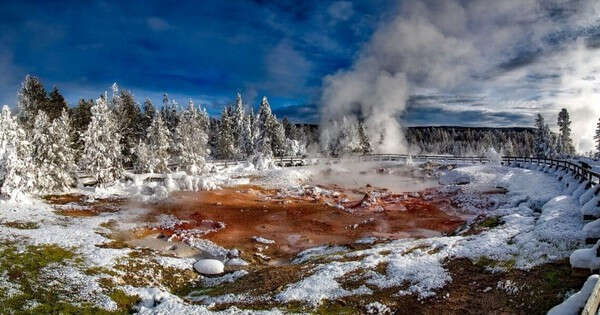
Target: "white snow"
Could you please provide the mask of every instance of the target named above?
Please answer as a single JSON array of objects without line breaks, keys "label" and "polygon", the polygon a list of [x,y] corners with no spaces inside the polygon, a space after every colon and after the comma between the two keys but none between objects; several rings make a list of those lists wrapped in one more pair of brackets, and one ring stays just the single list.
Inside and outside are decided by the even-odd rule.
[{"label": "white snow", "polygon": [[198,272],[202,274],[206,274],[211,275],[220,274],[224,272],[224,265],[221,261],[213,259],[200,259],[193,265],[194,269]]},{"label": "white snow", "polygon": [[597,282],[600,276],[598,275],[591,275],[586,281],[583,286],[581,290],[568,298],[560,304],[555,306],[549,310],[548,315],[570,315],[579,313],[580,309],[584,307],[586,302]]}]

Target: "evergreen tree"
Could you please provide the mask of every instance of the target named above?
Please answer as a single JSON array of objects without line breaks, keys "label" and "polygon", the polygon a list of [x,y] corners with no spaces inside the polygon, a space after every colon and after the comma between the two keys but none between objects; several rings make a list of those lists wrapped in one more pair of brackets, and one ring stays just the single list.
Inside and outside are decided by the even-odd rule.
[{"label": "evergreen tree", "polygon": [[50,121],[52,121],[57,118],[60,117],[63,111],[68,109],[68,107],[63,96],[60,93],[56,86],[54,86],[52,91],[50,92],[48,100],[48,104],[45,110],[47,114]]},{"label": "evergreen tree", "polygon": [[219,144],[218,146],[219,140],[219,120],[218,120],[214,118],[210,118],[209,120],[208,141],[209,150],[213,157],[218,158],[219,154],[218,150]]},{"label": "evergreen tree", "polygon": [[71,119],[72,128],[70,129],[72,132],[71,136],[73,141],[72,147],[75,149],[76,161],[78,161],[83,150],[84,141],[81,136],[88,128],[88,126],[91,121],[91,109],[94,104],[93,100],[88,100],[80,99],[77,106],[73,107],[69,111]]},{"label": "evergreen tree", "polygon": [[149,99],[145,99],[143,106],[143,110],[141,128],[144,131],[148,129],[152,122],[156,114],[156,110],[154,106],[150,100]]},{"label": "evergreen tree", "polygon": [[245,155],[245,143],[247,139],[244,138],[244,134],[245,112],[243,106],[242,98],[240,93],[237,92],[236,101],[231,113],[232,131],[234,142],[235,155],[240,158],[243,158]]},{"label": "evergreen tree", "polygon": [[62,191],[74,185],[77,180],[76,152],[73,148],[73,136],[72,125],[67,110],[63,109],[61,115],[52,122],[49,131],[49,140],[53,145],[49,161],[53,167],[49,171],[54,183],[53,190]]},{"label": "evergreen tree", "polygon": [[359,144],[360,152],[364,154],[368,154],[372,152],[370,141],[365,129],[364,123],[361,121],[358,126],[358,130]]},{"label": "evergreen tree", "polygon": [[549,157],[551,150],[551,136],[549,128],[547,124],[545,124],[544,119],[541,114],[538,113],[536,117],[535,124],[536,131],[535,144],[535,153],[537,157]]},{"label": "evergreen tree", "polygon": [[203,168],[208,151],[207,144],[208,138],[202,127],[202,116],[196,109],[191,99],[187,108],[181,115],[179,123],[175,131],[175,144],[179,165],[185,169],[191,174],[196,174]]},{"label": "evergreen tree", "polygon": [[17,96],[17,107],[19,119],[25,128],[29,130],[32,128],[38,111],[44,109],[48,103],[48,100],[46,92],[42,84],[39,79],[33,76],[27,75],[22,83]]},{"label": "evergreen tree", "polygon": [[36,116],[31,134],[32,154],[32,159],[33,165],[36,171],[35,175],[35,186],[38,191],[46,192],[53,186],[52,179],[49,174],[49,171],[51,167],[50,162],[50,153],[53,144],[49,142],[49,135],[50,123],[48,117],[44,111],[39,111]]},{"label": "evergreen tree", "polygon": [[571,137],[571,121],[567,109],[563,108],[559,113],[558,118],[558,122],[557,122],[559,129],[559,143],[558,150],[560,154],[567,155],[572,155],[576,152]]},{"label": "evergreen tree", "polygon": [[151,153],[151,161],[147,168],[152,172],[163,173],[169,172],[168,164],[169,164],[170,153],[169,153],[171,146],[171,136],[170,132],[162,118],[161,115],[156,115],[149,128],[147,131],[148,147]]},{"label": "evergreen tree", "polygon": [[274,156],[283,156],[287,150],[286,143],[285,131],[282,125],[272,113],[270,106],[266,97],[263,97],[259,109],[258,120],[257,118],[258,129],[260,133],[258,138],[269,139],[263,143],[270,142],[271,146],[271,151]]},{"label": "evergreen tree", "polygon": [[162,118],[170,132],[173,134],[178,123],[178,103],[173,100],[169,100],[168,94],[164,93],[163,96],[163,102],[162,106],[161,111]]},{"label": "evergreen tree", "polygon": [[122,164],[126,166],[131,166],[134,158],[133,148],[142,137],[145,131],[143,128],[143,122],[144,118],[141,112],[140,106],[135,102],[132,94],[125,90],[119,90],[115,82],[113,86],[113,99],[111,100],[113,111],[115,114],[121,135],[121,144],[123,160]]},{"label": "evergreen tree", "polygon": [[112,183],[119,178],[123,174],[122,161],[122,150],[120,142],[121,136],[119,132],[119,127],[113,113],[107,106],[106,95],[97,99],[95,104],[91,109],[92,117],[87,130],[81,135],[84,143],[83,153],[80,159],[81,168],[91,173],[95,178],[100,186]]},{"label": "evergreen tree", "polygon": [[76,178],[75,158],[71,138],[71,124],[65,108],[62,113],[58,118],[51,122],[44,111],[40,111],[36,117],[31,137],[32,149],[32,159],[33,165],[36,171],[35,184],[38,191],[43,192],[62,191],[74,185]]},{"label": "evergreen tree", "polygon": [[219,126],[217,149],[218,157],[222,159],[230,159],[234,158],[235,154],[235,141],[233,133],[233,128],[234,126],[232,120],[231,110],[229,107],[225,107],[222,112]]},{"label": "evergreen tree", "polygon": [[244,146],[243,150],[247,158],[253,155],[255,150],[255,145],[257,141],[257,135],[255,131],[256,130],[254,124],[255,118],[251,110],[244,118],[242,137],[244,140]]},{"label": "evergreen tree", "polygon": [[2,109],[0,117],[0,194],[6,198],[13,197],[19,192],[26,192],[33,189],[35,179],[34,168],[31,162],[31,146],[26,136],[25,132],[10,113],[10,109],[5,105]]}]

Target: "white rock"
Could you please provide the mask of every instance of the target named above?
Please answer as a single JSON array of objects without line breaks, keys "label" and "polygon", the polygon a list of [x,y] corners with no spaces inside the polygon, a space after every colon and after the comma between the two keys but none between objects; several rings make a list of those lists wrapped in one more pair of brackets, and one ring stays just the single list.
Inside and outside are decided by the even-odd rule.
[{"label": "white rock", "polygon": [[202,274],[207,274],[211,275],[216,274],[220,274],[224,272],[224,265],[221,261],[213,259],[200,259],[193,265],[194,269],[198,272]]}]

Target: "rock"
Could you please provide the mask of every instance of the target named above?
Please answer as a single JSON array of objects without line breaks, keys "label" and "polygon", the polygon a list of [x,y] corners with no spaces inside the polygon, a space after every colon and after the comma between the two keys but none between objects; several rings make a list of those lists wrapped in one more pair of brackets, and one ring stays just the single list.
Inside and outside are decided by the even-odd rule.
[{"label": "rock", "polygon": [[194,269],[198,272],[202,274],[211,275],[220,274],[224,272],[224,265],[221,261],[213,259],[200,259],[193,265]]}]

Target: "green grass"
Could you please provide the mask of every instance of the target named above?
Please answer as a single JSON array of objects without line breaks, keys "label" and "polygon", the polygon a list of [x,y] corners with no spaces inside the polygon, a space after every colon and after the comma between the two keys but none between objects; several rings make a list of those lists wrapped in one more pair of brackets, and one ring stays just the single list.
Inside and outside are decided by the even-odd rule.
[{"label": "green grass", "polygon": [[14,245],[6,245],[0,246],[0,274],[5,274],[9,282],[18,285],[19,292],[11,296],[0,295],[0,313],[19,314],[128,314],[132,307],[137,301],[137,297],[128,296],[121,291],[112,289],[108,295],[118,304],[119,310],[114,312],[110,312],[88,303],[75,304],[64,300],[65,289],[55,285],[49,285],[47,279],[42,279],[42,269],[52,264],[78,264],[82,260],[73,251],[54,245],[46,245],[28,246],[20,250]]}]

